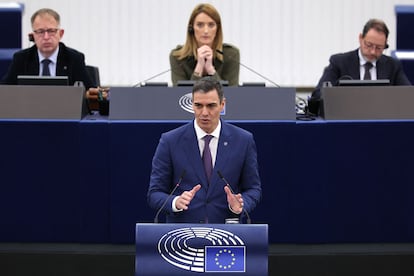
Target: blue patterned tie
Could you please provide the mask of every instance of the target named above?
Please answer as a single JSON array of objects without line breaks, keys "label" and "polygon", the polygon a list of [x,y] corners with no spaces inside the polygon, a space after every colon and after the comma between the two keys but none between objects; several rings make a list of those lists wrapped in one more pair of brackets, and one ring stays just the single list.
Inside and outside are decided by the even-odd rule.
[{"label": "blue patterned tie", "polygon": [[213,169],[212,158],[210,149],[209,144],[213,136],[211,135],[207,135],[203,137],[205,143],[202,158],[204,166],[204,168],[209,182],[210,180],[210,179],[212,172]]},{"label": "blue patterned tie", "polygon": [[51,60],[47,59],[45,59],[42,61],[43,67],[42,76],[51,76],[49,68],[49,64],[51,63]]}]

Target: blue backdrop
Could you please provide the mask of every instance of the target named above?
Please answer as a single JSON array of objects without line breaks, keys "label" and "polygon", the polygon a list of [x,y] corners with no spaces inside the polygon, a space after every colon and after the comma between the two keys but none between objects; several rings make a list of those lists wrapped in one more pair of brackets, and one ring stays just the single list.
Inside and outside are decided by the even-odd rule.
[{"label": "blue backdrop", "polygon": [[[256,140],[263,187],[263,198],[257,209],[250,214],[253,223],[269,223],[269,243],[378,242],[414,242],[414,211],[412,171],[414,121],[353,121],[331,122],[319,121],[303,122],[287,121],[257,122],[239,121],[234,123],[252,132]],[[0,242],[71,242],[134,243],[135,226],[136,222],[152,222],[156,212],[148,207],[146,197],[152,157],[161,134],[186,122],[180,121],[118,121],[96,120],[68,121],[24,121],[2,120],[0,124],[0,142],[2,146],[0,162],[0,215],[1,219]]]}]

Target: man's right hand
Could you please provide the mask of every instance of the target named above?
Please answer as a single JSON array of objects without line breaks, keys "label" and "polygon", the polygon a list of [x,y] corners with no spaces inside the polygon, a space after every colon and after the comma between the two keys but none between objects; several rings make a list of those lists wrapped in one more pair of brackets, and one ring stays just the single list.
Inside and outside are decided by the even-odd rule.
[{"label": "man's right hand", "polygon": [[199,184],[195,186],[189,191],[184,191],[179,197],[176,201],[176,208],[179,210],[187,210],[190,203],[194,197],[197,192],[201,189],[201,185]]}]

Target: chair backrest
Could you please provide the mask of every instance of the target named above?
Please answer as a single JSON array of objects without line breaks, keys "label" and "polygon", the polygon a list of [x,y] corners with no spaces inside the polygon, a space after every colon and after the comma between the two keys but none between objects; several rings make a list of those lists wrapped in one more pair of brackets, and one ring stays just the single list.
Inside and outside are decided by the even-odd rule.
[{"label": "chair backrest", "polygon": [[86,70],[89,75],[90,79],[91,79],[93,87],[97,87],[100,86],[100,82],[99,69],[98,67],[90,65],[86,65]]}]

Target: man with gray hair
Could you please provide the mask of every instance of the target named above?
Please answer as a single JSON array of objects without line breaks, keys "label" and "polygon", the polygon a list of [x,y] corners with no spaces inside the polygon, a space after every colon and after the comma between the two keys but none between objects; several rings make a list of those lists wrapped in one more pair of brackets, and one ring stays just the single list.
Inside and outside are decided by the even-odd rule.
[{"label": "man with gray hair", "polygon": [[32,15],[31,20],[32,31],[29,35],[29,39],[35,43],[32,47],[19,51],[14,54],[13,59],[9,68],[1,83],[4,84],[17,84],[17,75],[24,75],[64,76],[68,76],[69,84],[72,85],[77,81],[82,81],[86,89],[92,88],[92,82],[86,70],[85,59],[84,54],[66,46],[61,40],[64,34],[64,30],[60,25],[60,16],[55,10],[44,8],[37,11]]}]

